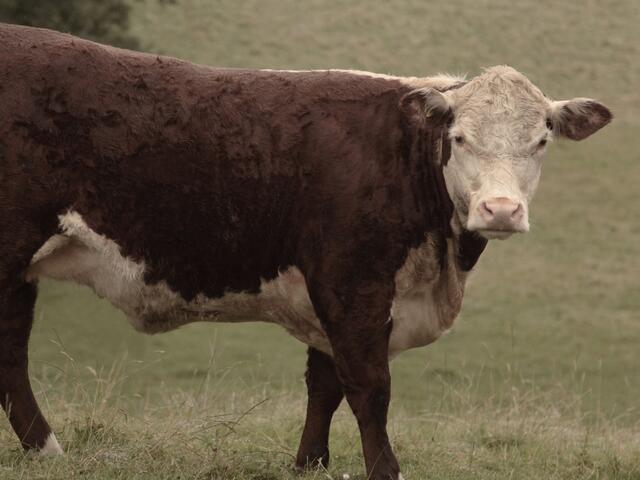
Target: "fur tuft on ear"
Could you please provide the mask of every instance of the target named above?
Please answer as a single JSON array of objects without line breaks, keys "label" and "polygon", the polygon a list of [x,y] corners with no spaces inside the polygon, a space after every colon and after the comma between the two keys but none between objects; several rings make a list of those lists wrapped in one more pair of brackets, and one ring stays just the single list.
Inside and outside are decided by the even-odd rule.
[{"label": "fur tuft on ear", "polygon": [[400,108],[411,122],[422,124],[427,122],[440,125],[445,124],[453,117],[453,111],[449,100],[443,93],[431,88],[420,88],[412,91],[403,96],[400,102]]},{"label": "fur tuft on ear", "polygon": [[602,104],[594,100],[585,98],[578,98],[566,101],[557,101],[552,103],[552,124],[557,135],[566,137],[573,140],[581,140],[591,135],[606,125],[612,120],[613,116],[610,110]]}]

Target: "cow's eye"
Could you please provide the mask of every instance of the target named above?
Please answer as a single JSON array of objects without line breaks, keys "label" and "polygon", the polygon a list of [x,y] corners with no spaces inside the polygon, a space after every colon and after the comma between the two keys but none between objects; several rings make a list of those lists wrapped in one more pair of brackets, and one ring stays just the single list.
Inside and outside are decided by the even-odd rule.
[{"label": "cow's eye", "polygon": [[547,119],[546,122],[546,128],[550,130],[553,130],[553,124],[550,119]]},{"label": "cow's eye", "polygon": [[461,136],[455,136],[454,139],[456,144],[459,145],[463,145],[465,142],[464,138]]},{"label": "cow's eye", "polygon": [[543,147],[547,144],[547,140],[548,139],[544,138],[539,141],[538,145],[541,149]]}]

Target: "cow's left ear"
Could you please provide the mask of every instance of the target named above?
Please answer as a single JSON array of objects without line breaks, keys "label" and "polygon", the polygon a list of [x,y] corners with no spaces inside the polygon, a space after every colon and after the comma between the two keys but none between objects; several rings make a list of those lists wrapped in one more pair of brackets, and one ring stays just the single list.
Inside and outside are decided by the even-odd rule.
[{"label": "cow's left ear", "polygon": [[551,121],[556,134],[574,140],[581,140],[591,135],[606,125],[612,120],[613,116],[610,110],[602,104],[594,100],[586,98],[577,98],[566,101],[556,101],[551,103]]},{"label": "cow's left ear", "polygon": [[431,88],[420,88],[412,91],[404,95],[400,101],[400,108],[407,118],[412,123],[423,124],[427,123],[435,125],[443,125],[450,121],[453,117],[453,112],[451,102],[443,93]]}]

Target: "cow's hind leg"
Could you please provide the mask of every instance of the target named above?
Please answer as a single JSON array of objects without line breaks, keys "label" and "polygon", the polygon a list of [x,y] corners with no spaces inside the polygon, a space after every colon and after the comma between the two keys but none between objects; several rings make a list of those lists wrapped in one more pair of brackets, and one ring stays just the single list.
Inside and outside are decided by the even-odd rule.
[{"label": "cow's hind leg", "polygon": [[329,462],[329,452],[328,445],[330,426],[333,415],[344,397],[343,388],[337,376],[333,360],[327,355],[311,347],[308,352],[308,367],[306,375],[308,394],[307,416],[301,441],[296,459],[296,468],[300,471],[320,465],[327,467]]},{"label": "cow's hind leg", "polygon": [[35,285],[18,280],[13,284],[4,281],[0,288],[0,403],[7,414],[11,424],[25,449],[39,449],[42,453],[61,454],[62,450],[38,406],[33,393],[28,376],[28,344],[33,318],[33,311],[37,293]]}]

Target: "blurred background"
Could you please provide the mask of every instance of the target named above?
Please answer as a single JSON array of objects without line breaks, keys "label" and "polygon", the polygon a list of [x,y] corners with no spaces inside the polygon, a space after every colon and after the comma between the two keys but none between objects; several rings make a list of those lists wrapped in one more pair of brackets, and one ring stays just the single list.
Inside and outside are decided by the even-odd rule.
[{"label": "blurred background", "polygon": [[[380,2],[361,0],[57,0],[0,0],[0,21],[50,27],[114,45],[175,56],[213,66],[289,69],[349,68],[401,75],[426,76],[441,72],[475,75],[489,65],[508,64],[521,70],[551,98],[594,97],[614,110],[614,123],[584,142],[557,141],[549,148],[538,195],[532,207],[531,233],[489,245],[468,285],[464,308],[453,332],[429,347],[402,354],[393,364],[392,434],[402,464],[411,478],[577,478],[640,478],[640,119],[640,2],[633,0],[592,0],[560,2],[545,0],[411,0]],[[43,408],[65,441],[81,453],[89,441],[96,448],[123,448],[122,466],[143,457],[133,446],[151,430],[174,432],[155,439],[172,461],[160,455],[153,479],[172,474],[175,461],[196,478],[202,473],[187,461],[192,449],[205,456],[220,447],[202,478],[284,478],[303,422],[305,347],[275,326],[260,324],[226,325],[198,324],[152,338],[135,333],[122,314],[87,290],[71,285],[43,282],[31,346],[31,367]],[[357,428],[344,404],[336,422],[337,468],[360,471]],[[153,422],[178,421],[184,408],[209,428],[164,430]],[[14,445],[4,418],[0,422],[0,443]],[[236,415],[229,431],[224,415]],[[189,449],[179,450],[175,444],[187,442]],[[105,460],[92,467],[107,469]]]}]

